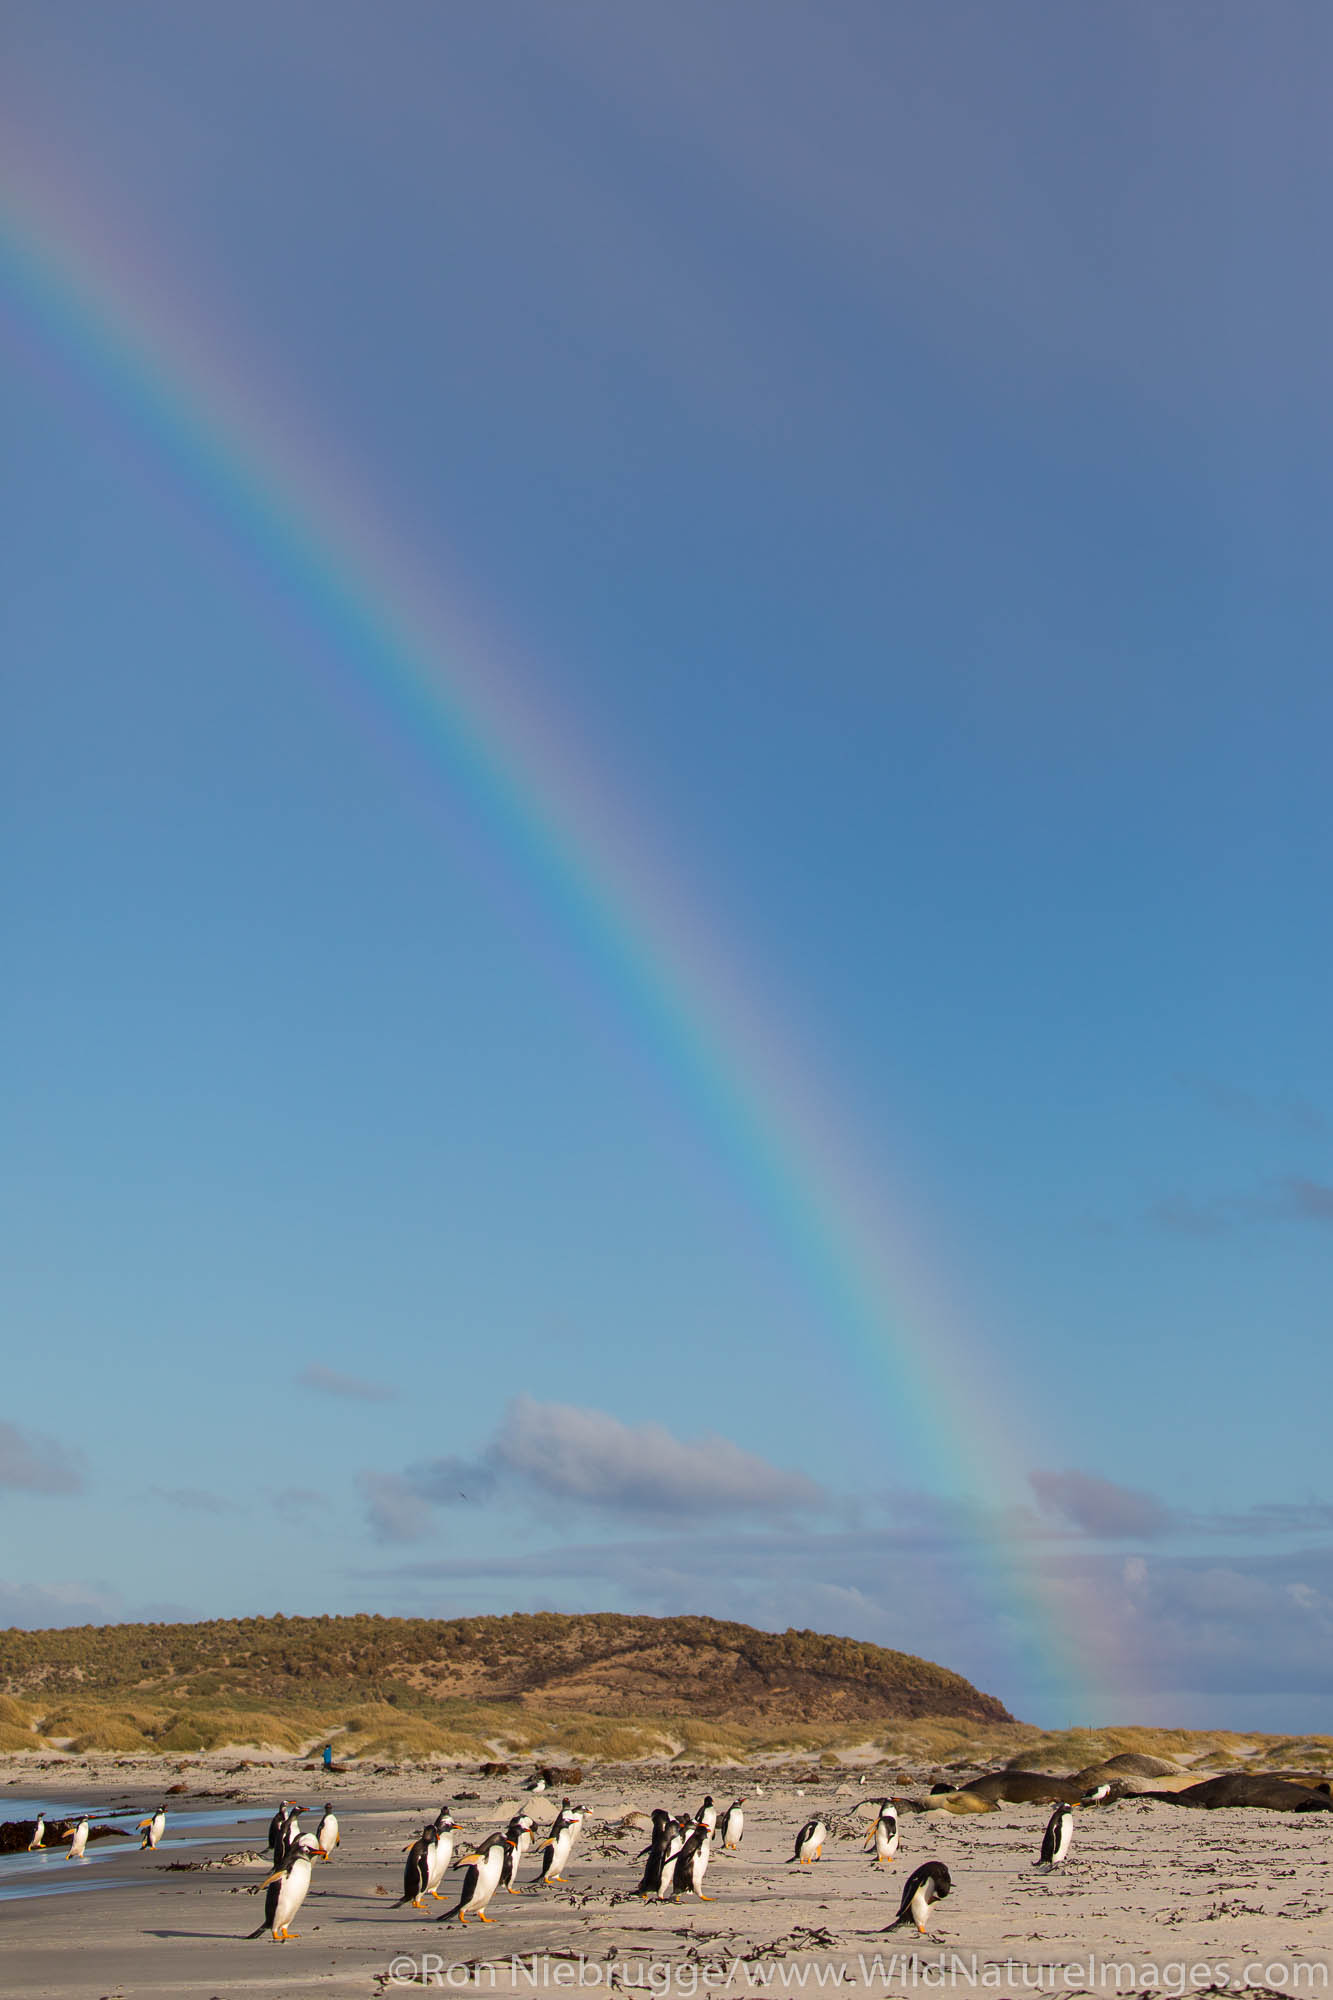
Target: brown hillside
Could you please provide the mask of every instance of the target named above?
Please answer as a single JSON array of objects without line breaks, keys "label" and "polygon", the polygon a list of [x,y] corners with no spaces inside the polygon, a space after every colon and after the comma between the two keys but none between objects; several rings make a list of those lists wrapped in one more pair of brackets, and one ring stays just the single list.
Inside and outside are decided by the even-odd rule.
[{"label": "brown hillside", "polygon": [[193,1702],[251,1701],[262,1691],[266,1704],[373,1698],[413,1710],[460,1699],[606,1716],[679,1715],[733,1723],[848,1723],[945,1716],[985,1723],[1011,1720],[1001,1704],[952,1672],[916,1657],[854,1640],[801,1631],[772,1634],[711,1618],[541,1614],[436,1621],[377,1617],[243,1619],[188,1625],[133,1625],[0,1632],[0,1688],[13,1696],[162,1697]]}]

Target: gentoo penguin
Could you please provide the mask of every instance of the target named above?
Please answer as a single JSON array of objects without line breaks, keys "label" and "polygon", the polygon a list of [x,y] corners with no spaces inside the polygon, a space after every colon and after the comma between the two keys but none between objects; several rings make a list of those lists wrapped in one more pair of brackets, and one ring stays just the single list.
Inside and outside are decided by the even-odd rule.
[{"label": "gentoo penguin", "polygon": [[1032,1865],[1051,1870],[1063,1861],[1068,1852],[1071,1840],[1073,1815],[1071,1805],[1062,1802],[1052,1813],[1045,1828],[1038,1861]]},{"label": "gentoo penguin", "polygon": [[395,1908],[408,1904],[417,1910],[423,1907],[422,1898],[430,1886],[431,1864],[436,1837],[433,1827],[427,1826],[408,1848],[404,1869],[403,1894]]},{"label": "gentoo penguin", "polygon": [[33,1837],[28,1846],[27,1852],[37,1851],[43,1847],[46,1821],[40,1808],[35,1825]]},{"label": "gentoo penguin", "polygon": [[930,1906],[948,1895],[952,1886],[949,1868],[943,1862],[928,1862],[917,1868],[906,1880],[897,1917],[885,1928],[890,1931],[906,1924],[909,1920],[915,1923],[919,1933],[924,1935]]},{"label": "gentoo penguin", "polygon": [[71,1840],[68,1859],[80,1858],[84,1856],[91,1824],[85,1815],[78,1821]]},{"label": "gentoo penguin", "polygon": [[291,1844],[284,1863],[273,1871],[260,1886],[267,1886],[264,1921],[249,1936],[257,1939],[268,1929],[276,1942],[285,1942],[300,1935],[289,1930],[289,1926],[304,1901],[310,1886],[312,1867],[318,1848],[314,1835],[297,1835]]},{"label": "gentoo penguin", "polygon": [[1111,1786],[1109,1782],[1102,1782],[1091,1788],[1082,1795],[1080,1803],[1085,1806],[1097,1805],[1103,1802],[1110,1796]]},{"label": "gentoo penguin", "polygon": [[640,1858],[645,1858],[645,1865],[641,1881],[633,1893],[641,1897],[661,1895],[663,1872],[667,1849],[674,1826],[673,1818],[665,1809],[657,1808],[652,1811],[652,1833],[648,1847],[641,1851]]},{"label": "gentoo penguin", "polygon": [[817,1817],[805,1822],[796,1835],[794,1851],[787,1864],[811,1865],[820,1859],[823,1845],[828,1833],[827,1824]]},{"label": "gentoo penguin", "polygon": [[295,1810],[291,1802],[284,1800],[280,1804],[269,1824],[267,1840],[267,1844],[274,1856],[275,1865],[280,1865],[281,1851],[284,1842],[284,1832],[289,1814]]},{"label": "gentoo penguin", "polygon": [[694,1893],[702,1900],[715,1900],[704,1893],[703,1884],[711,1853],[712,1831],[701,1818],[686,1836],[674,1863],[672,1877],[673,1898],[678,1901],[683,1894]]},{"label": "gentoo penguin", "polygon": [[705,1825],[711,1835],[716,1829],[718,1810],[711,1795],[707,1795],[695,1816],[695,1823]]},{"label": "gentoo penguin", "polygon": [[516,1884],[515,1879],[519,1865],[531,1847],[536,1823],[531,1816],[521,1813],[512,1818],[505,1831],[505,1837],[510,1844],[502,1871],[501,1886],[513,1895],[519,1895],[523,1892]]},{"label": "gentoo penguin", "polygon": [[155,1814],[139,1822],[138,1830],[143,1834],[140,1845],[140,1849],[155,1849],[159,1843],[165,1830],[166,1818],[166,1810],[164,1805],[160,1805]]},{"label": "gentoo penguin", "polygon": [[484,1912],[499,1885],[508,1842],[504,1834],[494,1833],[479,1850],[460,1856],[454,1863],[455,1868],[466,1867],[459,1903],[438,1920],[444,1922],[456,1917],[460,1923],[466,1923],[470,1914],[485,1923],[493,1922]]},{"label": "gentoo penguin", "polygon": [[878,1817],[867,1835],[866,1848],[874,1847],[876,1859],[873,1865],[877,1867],[894,1861],[899,1846],[899,1830],[897,1810],[889,1799],[879,1801]]},{"label": "gentoo penguin", "polygon": [[744,1830],[744,1797],[738,1797],[717,1819],[716,1836],[723,1849],[735,1851],[739,1848]]},{"label": "gentoo penguin", "polygon": [[340,1833],[338,1820],[331,1805],[326,1803],[323,1813],[318,1823],[315,1836],[319,1848],[320,1858],[328,1859],[333,1849],[340,1844]]},{"label": "gentoo penguin", "polygon": [[307,1809],[299,1805],[291,1805],[288,1810],[279,1832],[279,1844],[275,1854],[275,1867],[283,1867],[300,1837],[302,1837],[300,1821],[301,1814]]},{"label": "gentoo penguin", "polygon": [[664,1900],[675,1894],[674,1879],[675,1864],[696,1824],[686,1815],[680,1815],[673,1820],[664,1852],[662,1875],[658,1891],[659,1899]]},{"label": "gentoo penguin", "polygon": [[442,1808],[429,1830],[434,1836],[430,1851],[426,1885],[426,1892],[436,1899],[443,1900],[438,1887],[452,1863],[454,1851],[456,1822],[448,1806]]},{"label": "gentoo penguin", "polygon": [[538,1879],[542,1883],[565,1880],[562,1871],[566,1864],[584,1816],[582,1808],[573,1808],[566,1799],[553,1825],[543,1850],[542,1868]]}]

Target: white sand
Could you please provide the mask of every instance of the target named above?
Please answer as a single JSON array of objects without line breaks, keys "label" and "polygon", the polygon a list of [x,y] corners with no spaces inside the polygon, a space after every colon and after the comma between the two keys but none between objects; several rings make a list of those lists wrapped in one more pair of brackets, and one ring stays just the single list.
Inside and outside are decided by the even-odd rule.
[{"label": "white sand", "polygon": [[[876,1873],[855,1839],[832,1837],[815,1869],[785,1866],[796,1827],[812,1813],[867,1820],[864,1793],[903,1792],[898,1767],[871,1775],[863,1793],[840,1773],[801,1789],[775,1771],[686,1773],[667,1767],[606,1768],[576,1788],[592,1813],[572,1856],[569,1887],[495,1899],[495,1924],[459,1926],[390,1906],[400,1893],[404,1846],[445,1799],[452,1799],[469,1838],[507,1819],[514,1779],[479,1780],[464,1768],[325,1775],[282,1764],[230,1775],[200,1759],[182,1773],[147,1760],[79,1759],[44,1768],[25,1756],[0,1762],[0,1820],[15,1817],[4,1797],[134,1804],[147,1813],[170,1782],[190,1786],[167,1802],[180,1810],[260,1805],[266,1817],[218,1829],[212,1846],[177,1848],[142,1854],[128,1843],[102,1843],[80,1880],[98,1887],[0,1901],[0,1990],[28,2000],[223,1996],[412,1994],[413,1961],[437,1991],[703,1991],[705,1967],[714,1991],[818,1991],[817,1982],[905,1995],[946,1987],[1003,1994],[1166,1991],[1225,1985],[1321,1995],[1328,1990],[1333,1815],[1239,1810],[1207,1813],[1134,1799],[1078,1813],[1070,1860],[1052,1877],[1033,1870],[1047,1806],[1010,1806],[976,1817],[904,1813],[898,1865]],[[334,1860],[319,1867],[292,1944],[244,1940],[262,1919],[261,1897],[246,1893],[268,1866],[172,1873],[167,1863],[263,1846],[268,1813],[281,1795],[336,1805],[344,1840]],[[694,1809],[707,1789],[724,1805],[738,1792],[748,1794],[742,1852],[715,1858],[706,1886],[718,1900],[644,1905],[621,1897],[637,1883],[643,1832],[612,1833],[611,1824],[628,1808]],[[884,1937],[907,1873],[925,1858],[948,1862],[955,1886],[923,1941],[909,1928]],[[20,1878],[62,1891],[79,1864],[0,1857],[0,1890]],[[544,1829],[559,1799],[524,1799]],[[510,1962],[537,1954],[536,1985]],[[462,1968],[479,1959],[497,1969],[472,1982]]]}]

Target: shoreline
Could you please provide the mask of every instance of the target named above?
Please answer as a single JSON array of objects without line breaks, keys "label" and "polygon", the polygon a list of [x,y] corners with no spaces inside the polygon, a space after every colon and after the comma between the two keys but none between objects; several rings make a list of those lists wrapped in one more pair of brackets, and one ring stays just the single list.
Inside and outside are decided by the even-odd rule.
[{"label": "shoreline", "polygon": [[[1181,1992],[1208,1986],[1318,1995],[1328,1989],[1329,1820],[1243,1808],[1202,1813],[1133,1797],[1076,1813],[1070,1859],[1049,1877],[1032,1868],[1048,1806],[1005,1804],[986,1814],[904,1813],[898,1865],[873,1871],[855,1833],[879,1791],[927,1791],[931,1771],[879,1766],[865,1787],[858,1772],[623,1765],[590,1772],[575,1790],[591,1809],[563,1886],[496,1898],[491,1925],[445,1923],[399,1908],[404,1846],[448,1798],[468,1839],[477,1839],[520,1802],[546,1828],[559,1794],[523,1794],[509,1776],[482,1778],[464,1764],[327,1773],[285,1760],[0,1758],[0,1821],[7,1796],[146,1813],[161,1800],[166,1773],[186,1790],[167,1794],[168,1832],[156,1853],[125,1842],[83,1866],[51,1857],[49,1889],[0,1900],[0,1938],[8,1988],[30,2000],[72,2000],[112,1994],[194,2000],[406,1993],[469,1987],[518,1994],[556,1988],[685,1994],[828,1985],[908,1996],[932,1986],[1005,1992]],[[742,1851],[714,1858],[706,1885],[713,1902],[641,1903],[631,1896],[644,1832],[616,1824],[628,1810],[695,1808],[705,1791],[748,1798]],[[267,1856],[218,1866],[225,1854],[258,1855],[279,1795],[338,1811],[344,1844],[317,1869],[292,1945],[247,1939],[263,1911],[252,1890],[268,1871]],[[927,1936],[886,1931],[907,1874],[923,1859],[944,1859],[955,1881]],[[810,1870],[788,1866],[795,1826],[817,1811],[831,1822],[823,1860]],[[0,1884],[34,1860],[0,1856]],[[184,1822],[194,1812],[225,1814],[198,1833]],[[521,1871],[526,1890],[537,1870],[532,1856]],[[1131,1968],[1133,1985],[1105,1971]],[[1247,1980],[1247,1966],[1276,1976]]]}]

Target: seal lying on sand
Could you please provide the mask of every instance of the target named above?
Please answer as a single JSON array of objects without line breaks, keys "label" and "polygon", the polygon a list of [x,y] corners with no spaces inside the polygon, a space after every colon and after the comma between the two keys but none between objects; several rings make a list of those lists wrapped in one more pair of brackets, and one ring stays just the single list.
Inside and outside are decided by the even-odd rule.
[{"label": "seal lying on sand", "polygon": [[1230,1773],[1217,1776],[1177,1791],[1151,1791],[1141,1796],[1190,1807],[1212,1809],[1244,1806],[1293,1811],[1333,1811],[1333,1793],[1326,1789],[1316,1790],[1263,1774]]},{"label": "seal lying on sand", "polygon": [[990,1812],[998,1809],[998,1802],[991,1798],[965,1790],[955,1792],[933,1793],[926,1799],[920,1801],[900,1800],[894,1802],[900,1806],[921,1812],[946,1812],[956,1814],[972,1814]]},{"label": "seal lying on sand", "polygon": [[1086,1788],[1069,1779],[1038,1772],[1015,1770],[1003,1770],[986,1774],[964,1786],[954,1796],[965,1795],[982,1798],[995,1803],[1040,1803],[1051,1804],[1076,1803]]}]

